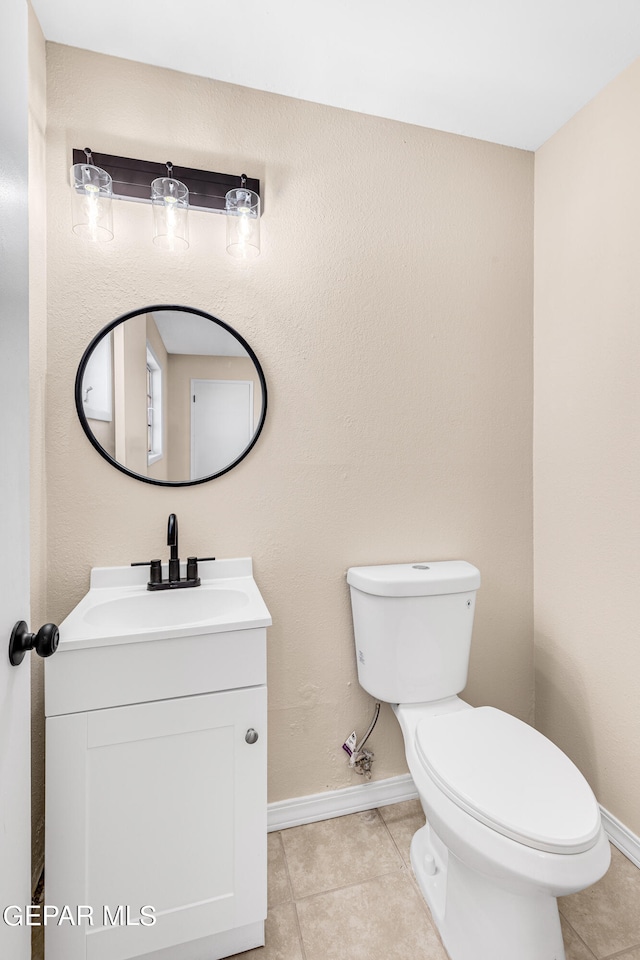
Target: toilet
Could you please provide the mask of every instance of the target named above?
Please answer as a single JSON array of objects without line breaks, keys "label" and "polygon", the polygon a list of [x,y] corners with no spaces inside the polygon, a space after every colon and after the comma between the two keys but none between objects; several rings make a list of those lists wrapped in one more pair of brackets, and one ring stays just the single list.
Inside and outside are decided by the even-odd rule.
[{"label": "toilet", "polygon": [[566,960],[556,898],[585,889],[603,876],[610,863],[610,850],[595,797],[581,773],[563,752],[531,726],[491,706],[472,707],[457,696],[466,685],[476,593],[481,583],[478,569],[463,560],[355,567],[348,569],[359,683],[373,697],[391,704],[403,733],[408,765],[428,823],[414,834],[410,851],[413,870],[451,960]]}]

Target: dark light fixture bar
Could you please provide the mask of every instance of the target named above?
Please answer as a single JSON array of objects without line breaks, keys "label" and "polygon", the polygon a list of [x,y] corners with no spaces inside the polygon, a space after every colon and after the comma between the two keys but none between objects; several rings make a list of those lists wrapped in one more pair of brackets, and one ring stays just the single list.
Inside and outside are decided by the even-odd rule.
[{"label": "dark light fixture bar", "polygon": [[[239,176],[212,172],[177,166],[173,166],[171,175],[186,185],[189,191],[189,205],[191,209],[226,214],[226,195],[230,190],[244,186],[260,196],[260,180]],[[117,199],[151,203],[150,185],[153,180],[167,175],[167,162],[158,163],[92,152],[92,159],[96,166],[103,169],[111,176],[113,183],[113,197]],[[82,164],[88,162],[85,150],[73,149],[73,164]]]}]

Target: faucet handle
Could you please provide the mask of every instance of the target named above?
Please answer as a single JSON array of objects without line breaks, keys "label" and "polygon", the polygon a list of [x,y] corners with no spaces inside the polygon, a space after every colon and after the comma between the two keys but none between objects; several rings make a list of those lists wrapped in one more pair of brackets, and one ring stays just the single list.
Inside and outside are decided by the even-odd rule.
[{"label": "faucet handle", "polygon": [[160,559],[154,559],[150,561],[136,562],[132,562],[130,566],[150,566],[150,576],[149,583],[152,584],[162,583],[162,563]]},{"label": "faucet handle", "polygon": [[192,556],[187,558],[186,577],[187,581],[194,583],[195,582],[200,583],[200,579],[198,573],[198,561],[204,561],[215,560],[215,557],[200,557]]}]

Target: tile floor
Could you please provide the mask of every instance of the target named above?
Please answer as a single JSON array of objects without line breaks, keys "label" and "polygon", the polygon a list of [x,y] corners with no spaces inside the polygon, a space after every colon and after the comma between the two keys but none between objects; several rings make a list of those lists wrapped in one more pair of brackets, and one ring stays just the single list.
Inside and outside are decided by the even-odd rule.
[{"label": "tile floor", "polygon": [[[432,922],[429,911],[415,883],[409,862],[409,845],[414,832],[425,822],[417,800],[270,833],[269,837],[268,912],[265,947],[237,955],[242,960],[448,960]],[[612,846],[612,864],[605,878],[587,890],[561,899],[560,906],[567,960],[640,960],[640,870]],[[33,960],[42,959],[41,928],[35,928]]]},{"label": "tile floor", "polygon": [[[292,828],[269,834],[269,905],[265,947],[239,955],[242,960],[447,960],[447,955],[432,924],[430,914],[414,880],[409,861],[409,845],[414,832],[425,822],[418,800]],[[613,957],[620,960],[640,960],[640,870],[612,846],[612,864],[606,876],[589,890],[559,900],[567,960],[602,960]]]}]

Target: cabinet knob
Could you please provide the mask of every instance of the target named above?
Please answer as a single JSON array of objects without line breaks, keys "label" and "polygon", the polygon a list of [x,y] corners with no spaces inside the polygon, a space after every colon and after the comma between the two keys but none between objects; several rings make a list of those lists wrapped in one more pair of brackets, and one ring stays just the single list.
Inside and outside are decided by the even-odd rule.
[{"label": "cabinet knob", "polygon": [[253,728],[249,728],[245,735],[245,741],[249,744],[254,744],[258,740],[259,736],[257,731]]}]

